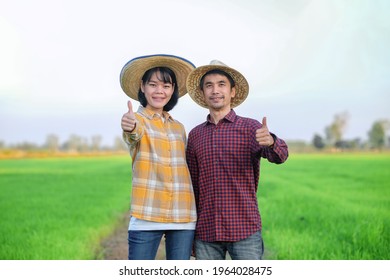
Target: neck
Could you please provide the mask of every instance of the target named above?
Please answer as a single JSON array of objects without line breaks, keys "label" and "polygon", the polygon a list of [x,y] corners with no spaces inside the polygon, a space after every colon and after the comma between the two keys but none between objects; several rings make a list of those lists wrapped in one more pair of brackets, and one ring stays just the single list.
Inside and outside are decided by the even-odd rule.
[{"label": "neck", "polygon": [[155,113],[160,114],[158,115],[162,115],[163,111],[163,108],[157,108],[147,105],[146,108],[147,108]]},{"label": "neck", "polygon": [[214,124],[218,124],[218,122],[222,119],[230,112],[231,108],[230,107],[223,110],[210,110],[210,114],[211,120]]}]

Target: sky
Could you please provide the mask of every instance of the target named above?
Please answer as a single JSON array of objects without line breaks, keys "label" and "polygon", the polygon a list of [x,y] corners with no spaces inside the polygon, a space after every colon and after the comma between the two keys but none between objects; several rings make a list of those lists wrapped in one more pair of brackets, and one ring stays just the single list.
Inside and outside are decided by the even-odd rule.
[{"label": "sky", "polygon": [[[198,66],[207,65],[214,58],[243,73],[250,85],[249,96],[235,111],[240,115],[260,120],[266,115],[268,128],[279,137],[289,141],[296,140],[311,141],[315,133],[324,136],[325,127],[331,124],[336,114],[347,112],[349,117],[344,139],[360,138],[365,140],[374,121],[390,118],[390,1],[383,0],[197,0],[135,1],[127,0],[0,0],[0,140],[8,144],[27,142],[43,144],[49,134],[56,134],[63,143],[73,134],[89,139],[95,135],[102,135],[104,144],[112,145],[116,136],[121,136],[120,119],[127,110],[128,98],[120,88],[119,73],[128,60],[138,56],[161,53],[182,56]],[[207,118],[208,110],[200,107],[186,94],[171,112],[172,116],[184,124],[187,132]],[[139,106],[138,101],[133,101],[133,109]]]}]

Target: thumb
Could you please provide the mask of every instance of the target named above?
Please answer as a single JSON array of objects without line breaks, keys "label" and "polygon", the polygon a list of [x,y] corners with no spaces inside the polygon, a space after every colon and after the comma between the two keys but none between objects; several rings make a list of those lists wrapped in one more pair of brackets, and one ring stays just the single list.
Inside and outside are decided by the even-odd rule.
[{"label": "thumb", "polygon": [[131,101],[128,101],[127,105],[129,110],[128,112],[131,113],[133,113],[133,110]]},{"label": "thumb", "polygon": [[262,125],[265,127],[267,127],[267,121],[266,117],[263,117],[262,121]]}]

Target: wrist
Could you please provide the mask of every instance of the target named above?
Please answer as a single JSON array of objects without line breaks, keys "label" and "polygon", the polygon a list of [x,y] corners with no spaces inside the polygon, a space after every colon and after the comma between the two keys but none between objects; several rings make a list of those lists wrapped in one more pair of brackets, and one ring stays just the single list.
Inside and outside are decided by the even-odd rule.
[{"label": "wrist", "polygon": [[274,135],[271,134],[272,141],[271,139],[272,142],[269,146],[269,148],[273,148],[275,144],[276,140],[274,136]]}]

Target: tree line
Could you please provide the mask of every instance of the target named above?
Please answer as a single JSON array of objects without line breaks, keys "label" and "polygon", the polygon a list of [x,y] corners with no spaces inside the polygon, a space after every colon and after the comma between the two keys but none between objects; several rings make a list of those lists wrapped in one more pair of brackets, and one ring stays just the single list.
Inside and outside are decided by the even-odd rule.
[{"label": "tree line", "polygon": [[[309,147],[318,150],[334,149],[341,150],[379,150],[390,149],[390,138],[387,133],[390,128],[390,120],[384,119],[375,121],[367,133],[367,141],[360,138],[350,139],[345,139],[345,132],[348,126],[349,118],[348,112],[343,112],[335,115],[332,123],[325,127],[323,135],[315,133],[310,143],[302,141],[296,142],[286,141],[289,146],[294,150],[303,150]],[[73,134],[65,142],[61,143],[59,137],[54,134],[48,134],[43,145],[39,145],[31,142],[25,142],[14,144],[6,145],[5,142],[0,140],[0,150],[46,151],[51,153],[60,152],[72,152],[83,153],[90,152],[111,151],[116,152],[127,151],[127,148],[121,136],[115,137],[112,145],[102,145],[103,138],[99,135],[93,135],[90,139]]]},{"label": "tree line", "polygon": [[360,138],[350,139],[345,139],[344,137],[350,116],[349,116],[348,112],[342,112],[334,116],[333,122],[324,128],[324,135],[314,134],[311,144],[317,149],[320,150],[327,147],[345,150],[346,149],[373,149],[377,150],[388,149],[390,148],[390,138],[387,134],[387,132],[390,128],[390,121],[386,119],[377,120],[376,119],[367,133],[367,140],[365,141]]},{"label": "tree line", "polygon": [[0,140],[0,150],[12,150],[35,151],[44,151],[53,153],[58,152],[83,153],[97,152],[106,151],[118,152],[128,150],[123,140],[120,136],[115,137],[112,145],[103,145],[103,137],[100,135],[94,135],[90,138],[88,138],[73,134],[69,136],[67,140],[61,143],[60,138],[54,134],[50,134],[46,136],[45,143],[41,145],[31,142],[25,141],[20,143],[7,145],[6,146],[5,142]]}]

